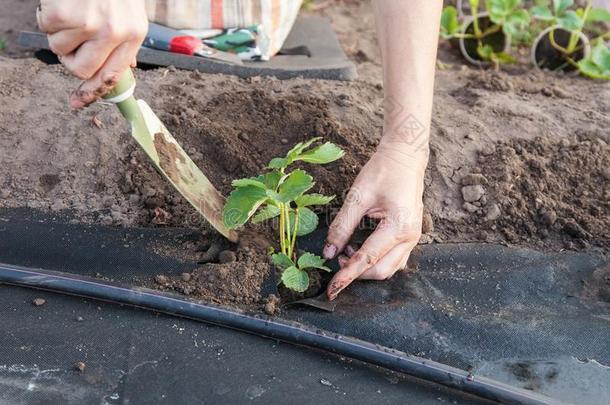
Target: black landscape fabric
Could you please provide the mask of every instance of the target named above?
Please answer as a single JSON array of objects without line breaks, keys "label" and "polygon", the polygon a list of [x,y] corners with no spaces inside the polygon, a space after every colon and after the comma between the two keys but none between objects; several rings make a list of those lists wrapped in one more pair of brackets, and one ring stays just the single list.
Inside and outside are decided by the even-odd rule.
[{"label": "black landscape fabric", "polygon": [[[311,326],[369,341],[463,369],[471,369],[473,373],[529,389],[572,403],[604,404],[610,394],[610,304],[582,297],[594,270],[609,264],[602,254],[569,252],[545,253],[491,244],[423,245],[416,254],[417,273],[402,273],[387,282],[358,283],[341,295],[334,314],[305,307],[284,308],[281,317]],[[75,401],[105,398],[106,402],[193,401],[206,397],[241,402],[251,399],[262,402],[295,395],[295,402],[310,403],[312,398],[336,401],[395,403],[400,397],[420,395],[423,402],[439,397],[450,398],[453,393],[410,381],[358,364],[231,331],[143,311],[2,285],[3,333],[1,347],[0,382],[23,403],[38,403],[44,398]],[[122,282],[149,280],[156,274],[177,274],[194,269],[198,264],[157,256],[149,247],[156,242],[192,237],[193,230],[173,229],[123,229],[73,224],[68,218],[41,216],[26,210],[0,210],[0,262],[106,278]],[[37,296],[47,300],[40,308],[30,303]],[[80,361],[85,362],[85,372],[71,370]]]}]

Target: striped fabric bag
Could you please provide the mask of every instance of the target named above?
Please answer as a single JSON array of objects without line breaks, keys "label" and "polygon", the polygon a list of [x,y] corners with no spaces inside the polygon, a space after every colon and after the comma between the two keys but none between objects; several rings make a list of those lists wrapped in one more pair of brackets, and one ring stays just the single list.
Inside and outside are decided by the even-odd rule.
[{"label": "striped fabric bag", "polygon": [[302,0],[146,0],[148,16],[150,21],[178,29],[194,30],[217,29],[261,25],[262,29],[260,45],[263,55],[263,59],[267,59],[276,54],[281,48],[293,25],[302,4]]}]

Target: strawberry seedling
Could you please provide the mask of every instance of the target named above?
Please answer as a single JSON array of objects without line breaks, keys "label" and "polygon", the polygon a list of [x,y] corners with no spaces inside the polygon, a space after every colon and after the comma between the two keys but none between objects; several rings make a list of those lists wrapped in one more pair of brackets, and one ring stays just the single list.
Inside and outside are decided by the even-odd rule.
[{"label": "strawberry seedling", "polygon": [[462,52],[468,58],[490,62],[497,67],[503,63],[514,62],[514,58],[504,50],[512,39],[523,33],[531,19],[527,10],[523,8],[521,0],[486,0],[485,5],[487,12],[485,19],[479,12],[479,0],[469,0],[472,17],[467,23],[461,24],[458,20],[458,10],[451,5],[444,8],[441,19],[441,37],[448,39],[455,38],[467,44],[473,42],[473,51],[469,51],[470,46],[461,46]]},{"label": "strawberry seedling", "polygon": [[[574,0],[553,0],[551,5],[549,0],[539,0],[538,5],[532,8],[532,15],[538,20],[550,25],[541,35],[533,49],[533,58],[536,64],[542,67],[550,67],[556,69],[578,69],[583,75],[594,78],[608,78],[604,73],[606,63],[604,57],[608,53],[603,41],[610,37],[610,33],[605,24],[610,23],[610,11],[602,8],[593,8],[591,0],[587,0],[584,8],[573,9]],[[546,40],[551,46],[550,51],[554,52],[557,56],[550,55],[546,52],[537,53],[537,48],[543,45]],[[587,55],[582,49],[589,46],[589,42],[602,44],[596,46],[591,54]],[[589,41],[584,32],[593,33],[597,27],[602,29],[593,40]],[[554,59],[565,61],[557,67],[545,61]],[[563,33],[567,34],[567,38],[562,42],[557,38]]]},{"label": "strawberry seedling", "polygon": [[309,287],[309,278],[308,271],[314,269],[329,271],[322,258],[307,251],[298,256],[296,246],[297,237],[309,234],[317,228],[319,217],[309,208],[316,205],[325,205],[331,202],[335,197],[308,192],[315,184],[312,176],[301,169],[288,170],[294,162],[304,162],[312,164],[327,164],[339,159],[344,155],[344,151],[333,143],[328,142],[314,146],[321,138],[315,138],[305,142],[301,142],[294,146],[285,156],[272,159],[267,166],[268,172],[259,176],[232,181],[234,189],[229,196],[224,207],[223,217],[225,225],[232,230],[241,227],[249,221],[256,224],[273,219],[279,219],[279,252],[272,254],[272,262],[282,272],[281,281],[286,287],[298,292],[303,292]]}]

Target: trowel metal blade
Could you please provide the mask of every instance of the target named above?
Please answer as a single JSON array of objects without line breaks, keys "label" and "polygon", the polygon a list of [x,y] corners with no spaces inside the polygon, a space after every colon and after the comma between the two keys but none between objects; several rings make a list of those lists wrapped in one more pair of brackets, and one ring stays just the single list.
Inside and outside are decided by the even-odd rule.
[{"label": "trowel metal blade", "polygon": [[217,190],[191,159],[146,103],[142,100],[137,100],[147,128],[132,128],[132,135],[148,156],[157,169],[180,193],[214,228],[228,239],[235,242],[239,239],[236,232],[227,228],[223,221],[223,214],[224,198]]}]

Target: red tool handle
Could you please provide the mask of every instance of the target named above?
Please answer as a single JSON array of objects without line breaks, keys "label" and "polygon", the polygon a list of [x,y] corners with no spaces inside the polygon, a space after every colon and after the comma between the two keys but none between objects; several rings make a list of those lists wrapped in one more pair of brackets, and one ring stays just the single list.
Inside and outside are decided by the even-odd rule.
[{"label": "red tool handle", "polygon": [[198,51],[202,48],[202,42],[197,37],[185,35],[183,36],[177,36],[171,39],[169,44],[170,52],[188,55],[192,56]]}]

